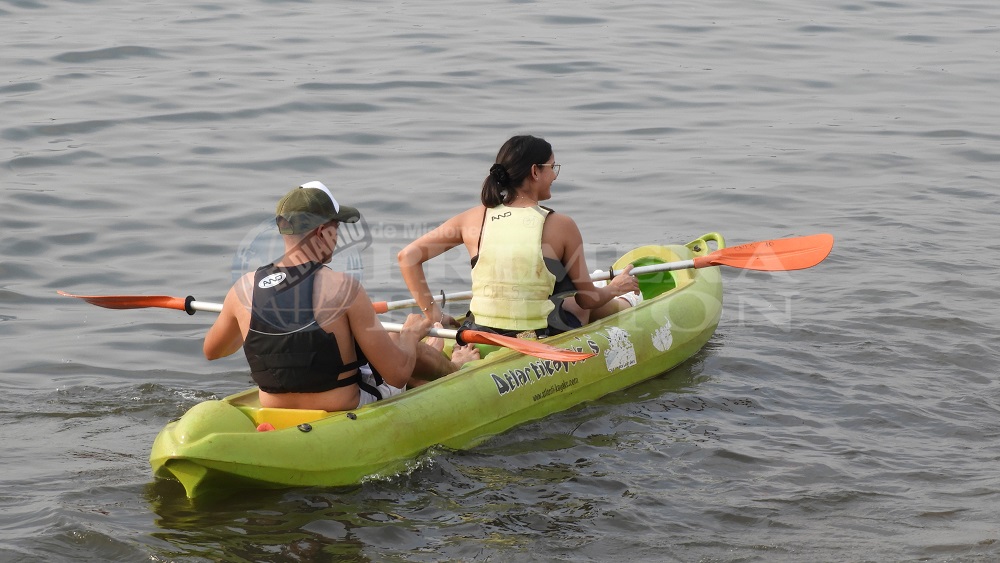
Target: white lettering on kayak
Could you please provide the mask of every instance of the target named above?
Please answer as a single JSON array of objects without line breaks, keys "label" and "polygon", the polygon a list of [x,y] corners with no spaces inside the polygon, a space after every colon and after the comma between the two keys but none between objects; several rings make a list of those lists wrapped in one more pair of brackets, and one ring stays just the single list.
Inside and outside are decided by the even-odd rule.
[{"label": "white lettering on kayak", "polygon": [[579,378],[573,378],[555,385],[551,386],[539,393],[536,393],[533,397],[533,401],[538,401],[552,394],[564,391],[567,388],[575,385],[579,382]]},{"label": "white lettering on kayak", "polygon": [[[499,395],[503,396],[517,389],[528,386],[562,372],[569,373],[576,362],[563,362],[538,359],[519,369],[511,369],[501,374],[491,373],[490,375],[497,389]],[[600,348],[592,341],[588,340],[588,344],[593,352],[598,353]],[[579,346],[571,348],[578,352],[584,351]]]},{"label": "white lettering on kayak", "polygon": [[258,286],[263,289],[266,289],[277,285],[286,279],[286,274],[282,272],[278,272],[267,276],[260,280]]}]

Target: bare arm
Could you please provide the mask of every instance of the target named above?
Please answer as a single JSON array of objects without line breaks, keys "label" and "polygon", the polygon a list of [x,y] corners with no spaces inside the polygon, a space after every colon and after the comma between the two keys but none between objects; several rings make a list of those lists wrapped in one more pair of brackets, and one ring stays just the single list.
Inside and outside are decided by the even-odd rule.
[{"label": "bare arm", "polygon": [[204,355],[208,360],[212,360],[231,355],[240,349],[244,341],[243,335],[237,317],[238,308],[245,307],[237,295],[236,285],[227,294],[221,312],[206,334],[203,346]]},{"label": "bare arm", "polygon": [[434,300],[426,280],[423,263],[463,243],[472,250],[470,244],[478,244],[479,234],[484,208],[478,207],[469,210],[453,217],[438,227],[415,240],[398,253],[397,258],[404,281],[426,317],[435,322],[442,320],[442,314],[439,306]]},{"label": "bare arm", "polygon": [[569,276],[577,290],[576,301],[583,308],[592,310],[600,307],[619,295],[638,290],[637,280],[630,273],[632,266],[630,265],[604,287],[596,287],[593,283],[584,257],[582,236],[575,222],[566,215],[554,214],[546,221],[545,230],[552,229],[551,237],[553,249],[566,268]]},{"label": "bare arm", "polygon": [[408,317],[397,341],[393,340],[382,326],[366,293],[355,280],[350,280],[358,286],[352,289],[354,299],[347,311],[347,319],[355,340],[376,371],[392,386],[401,387],[406,385],[413,373],[417,355],[416,346],[427,333],[431,325],[430,321],[420,315],[412,314]]}]

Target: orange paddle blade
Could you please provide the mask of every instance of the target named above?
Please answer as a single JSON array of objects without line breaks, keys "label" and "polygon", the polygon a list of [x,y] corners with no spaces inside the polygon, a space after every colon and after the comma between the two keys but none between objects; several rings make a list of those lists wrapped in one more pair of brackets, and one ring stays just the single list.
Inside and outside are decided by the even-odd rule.
[{"label": "orange paddle blade", "polygon": [[550,360],[568,362],[581,361],[596,355],[592,352],[580,352],[558,348],[533,340],[527,340],[510,337],[488,332],[465,329],[459,331],[459,341],[466,344],[471,343],[489,344],[512,349],[527,355]]},{"label": "orange paddle blade", "polygon": [[124,295],[110,296],[85,296],[72,294],[61,291],[56,292],[61,295],[82,299],[91,304],[106,308],[113,309],[160,308],[175,309],[183,311],[188,311],[187,302],[189,298],[168,296],[161,295],[157,296]]},{"label": "orange paddle blade", "polygon": [[825,259],[832,250],[834,240],[831,234],[818,234],[808,236],[752,242],[732,247],[720,249],[707,255],[693,259],[695,268],[723,265],[738,268],[766,271],[783,271],[803,269],[813,267]]}]

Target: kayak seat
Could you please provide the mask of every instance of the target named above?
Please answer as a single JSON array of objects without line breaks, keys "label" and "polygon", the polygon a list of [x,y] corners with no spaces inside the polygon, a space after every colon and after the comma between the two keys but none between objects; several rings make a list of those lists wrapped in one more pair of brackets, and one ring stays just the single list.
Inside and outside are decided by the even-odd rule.
[{"label": "kayak seat", "polygon": [[334,414],[323,410],[289,409],[245,406],[241,405],[238,408],[257,426],[264,423],[268,423],[273,426],[276,431],[314,421]]},{"label": "kayak seat", "polygon": [[[692,259],[691,253],[688,249],[681,247],[669,247],[657,245],[648,245],[631,250],[622,256],[614,263],[613,268],[619,270],[631,264],[637,267]],[[688,282],[692,279],[690,271],[686,270],[646,273],[636,277],[644,300],[649,300]],[[684,255],[679,254],[678,251],[682,251]]]}]

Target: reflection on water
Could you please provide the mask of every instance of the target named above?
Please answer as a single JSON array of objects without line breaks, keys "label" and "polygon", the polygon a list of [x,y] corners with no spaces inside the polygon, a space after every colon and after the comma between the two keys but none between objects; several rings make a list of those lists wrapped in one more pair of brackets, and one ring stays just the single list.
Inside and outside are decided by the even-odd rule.
[{"label": "reflection on water", "polygon": [[152,509],[159,517],[155,523],[162,530],[151,534],[175,548],[159,553],[170,558],[199,556],[211,561],[245,561],[278,560],[305,561],[364,560],[365,543],[358,538],[354,531],[359,528],[368,528],[380,516],[362,514],[363,506],[346,503],[334,492],[313,494],[270,491],[247,491],[235,496],[195,504],[185,497],[181,488],[172,482],[159,481],[147,486],[146,497]]}]

